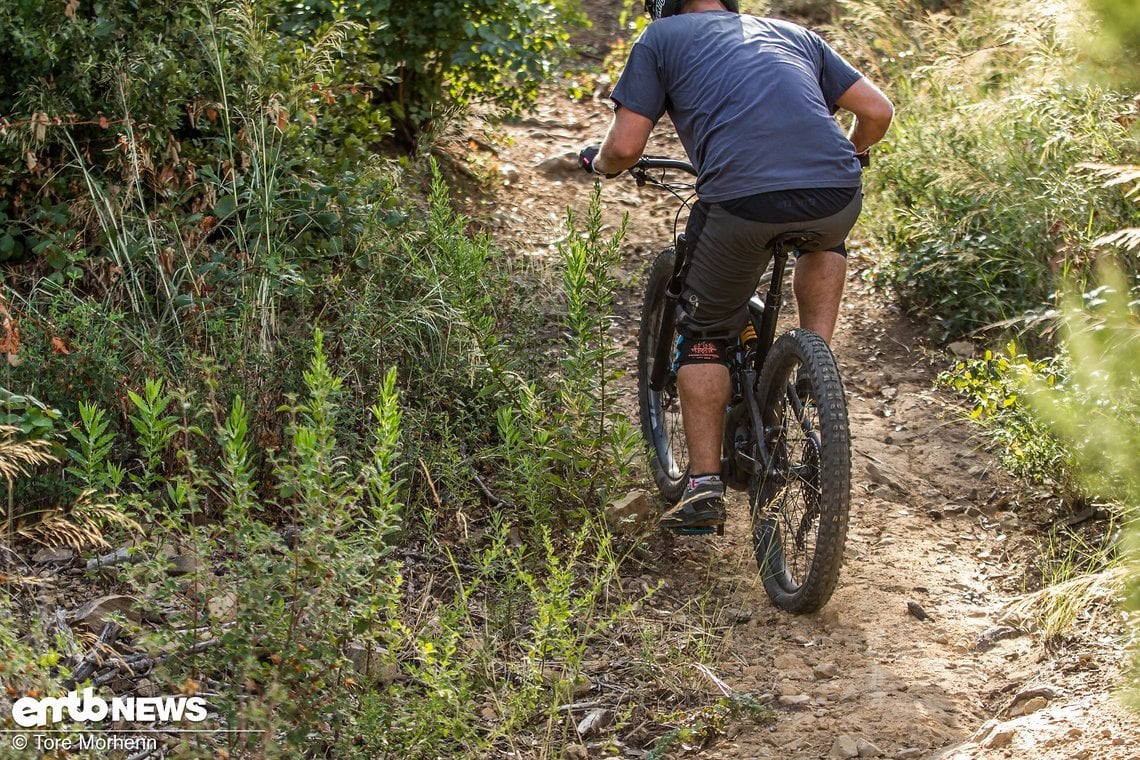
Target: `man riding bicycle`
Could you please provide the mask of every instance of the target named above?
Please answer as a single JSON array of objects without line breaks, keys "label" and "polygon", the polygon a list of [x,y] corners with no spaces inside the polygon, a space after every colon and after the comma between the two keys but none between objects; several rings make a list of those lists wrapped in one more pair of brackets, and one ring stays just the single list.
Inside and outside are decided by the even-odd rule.
[{"label": "man riding bicycle", "polygon": [[[811,31],[785,21],[739,14],[739,0],[645,0],[646,10],[653,21],[633,46],[624,71],[610,96],[615,104],[613,120],[601,146],[583,148],[578,161],[587,172],[613,177],[636,164],[657,121],[668,112],[697,175],[697,198],[686,227],[689,262],[678,307],[678,385],[691,474],[681,500],[660,519],[663,526],[676,529],[711,528],[724,524],[724,485],[720,476],[724,411],[731,398],[727,348],[746,322],[748,303],[768,263],[772,238],[790,231],[810,233],[813,242],[798,250],[793,285],[801,325],[831,343],[846,275],[846,237],[861,211],[861,171],[870,147],[884,136],[893,116],[893,106],[883,93]],[[851,131],[845,136],[833,116],[839,108],[855,115]]]}]

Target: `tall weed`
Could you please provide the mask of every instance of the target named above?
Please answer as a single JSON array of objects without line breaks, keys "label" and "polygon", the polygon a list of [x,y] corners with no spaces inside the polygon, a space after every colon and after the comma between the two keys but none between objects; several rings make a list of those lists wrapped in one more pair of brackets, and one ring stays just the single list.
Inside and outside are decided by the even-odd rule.
[{"label": "tall weed", "polygon": [[852,56],[869,62],[897,102],[897,116],[870,172],[866,229],[886,253],[873,275],[893,288],[906,308],[929,319],[935,338],[953,339],[997,325],[1024,327],[1024,340],[1039,349],[1042,330],[1025,315],[1053,308],[1060,277],[1087,277],[1096,255],[1092,241],[1130,218],[1134,210],[1117,188],[1106,188],[1078,165],[1090,161],[1115,161],[1137,154],[1137,145],[1127,129],[1136,112],[1131,96],[1074,78],[1075,38],[1084,16],[1072,2],[1039,7],[1012,2],[963,4],[954,16],[926,12],[920,5],[886,0],[845,1],[846,23],[836,32]]}]

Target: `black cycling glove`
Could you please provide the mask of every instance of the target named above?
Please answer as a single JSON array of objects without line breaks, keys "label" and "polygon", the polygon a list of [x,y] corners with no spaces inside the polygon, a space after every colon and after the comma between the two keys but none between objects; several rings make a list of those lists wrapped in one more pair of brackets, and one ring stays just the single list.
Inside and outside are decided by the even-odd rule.
[{"label": "black cycling glove", "polygon": [[600,149],[599,145],[596,144],[585,147],[580,151],[578,159],[578,165],[587,173],[593,175],[601,175],[607,178],[613,178],[619,176],[620,172],[612,173],[605,173],[597,171],[594,165],[595,161]]}]

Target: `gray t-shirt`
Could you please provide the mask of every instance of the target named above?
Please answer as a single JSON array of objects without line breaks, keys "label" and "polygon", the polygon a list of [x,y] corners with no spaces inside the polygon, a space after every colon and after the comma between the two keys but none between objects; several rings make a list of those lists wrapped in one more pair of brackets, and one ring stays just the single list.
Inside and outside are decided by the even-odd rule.
[{"label": "gray t-shirt", "polygon": [[837,99],[862,76],[813,32],[788,22],[733,13],[712,11],[676,15],[652,22],[632,48],[627,65],[611,96],[616,103],[656,122],[667,111],[698,174],[697,191],[702,201],[718,202],[776,190],[859,186],[862,174],[853,146],[834,119]]}]

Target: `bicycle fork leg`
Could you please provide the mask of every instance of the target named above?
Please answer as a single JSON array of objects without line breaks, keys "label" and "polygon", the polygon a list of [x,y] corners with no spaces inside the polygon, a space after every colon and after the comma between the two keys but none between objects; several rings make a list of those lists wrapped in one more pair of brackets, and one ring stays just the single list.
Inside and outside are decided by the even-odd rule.
[{"label": "bicycle fork leg", "polygon": [[677,236],[674,247],[674,269],[666,290],[658,337],[649,380],[649,387],[655,391],[661,391],[672,365],[673,357],[676,347],[672,341],[676,316],[676,305],[680,297],[686,260],[687,248],[685,234]]}]

